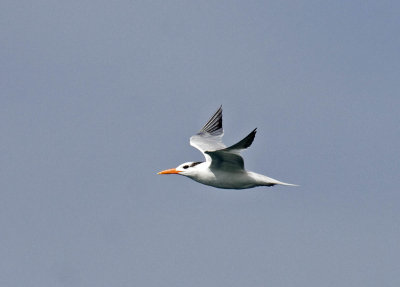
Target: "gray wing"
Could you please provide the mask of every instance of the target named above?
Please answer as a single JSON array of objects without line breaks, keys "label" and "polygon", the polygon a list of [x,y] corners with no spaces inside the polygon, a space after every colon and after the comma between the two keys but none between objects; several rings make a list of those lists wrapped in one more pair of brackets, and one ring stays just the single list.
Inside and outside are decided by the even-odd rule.
[{"label": "gray wing", "polygon": [[253,131],[240,141],[237,143],[225,149],[225,151],[229,151],[235,153],[240,153],[241,150],[246,149],[251,146],[251,145],[254,140],[257,130],[257,128],[256,127]]},{"label": "gray wing", "polygon": [[214,169],[232,171],[244,170],[244,163],[243,159],[240,155],[240,151],[247,148],[251,145],[254,140],[256,132],[256,128],[252,132],[243,139],[237,143],[227,148],[222,149],[214,151],[206,151],[205,153],[211,157],[211,162],[210,169]]},{"label": "gray wing", "polygon": [[204,155],[207,162],[211,162],[210,168],[230,170],[244,170],[244,163],[243,159],[240,155],[240,151],[249,147],[252,143],[255,137],[256,129],[255,129],[243,139],[237,143],[227,148],[222,142],[223,133],[222,118],[222,105],[198,133],[190,138],[190,145],[191,145],[201,151]]},{"label": "gray wing", "polygon": [[222,142],[223,133],[222,120],[222,105],[203,127],[198,133],[190,138],[190,145],[191,145],[201,151],[205,156],[207,161],[212,161],[208,154],[204,153],[207,151],[214,151],[226,148],[226,147]]}]

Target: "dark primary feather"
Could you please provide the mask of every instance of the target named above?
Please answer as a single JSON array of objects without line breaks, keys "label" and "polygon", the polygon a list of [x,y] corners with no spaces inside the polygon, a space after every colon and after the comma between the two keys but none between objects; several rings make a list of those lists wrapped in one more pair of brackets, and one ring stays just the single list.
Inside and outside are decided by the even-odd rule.
[{"label": "dark primary feather", "polygon": [[207,133],[211,134],[212,135],[217,135],[222,134],[223,130],[222,123],[222,106],[220,106],[220,107],[216,112],[209,120],[199,132],[198,134]]},{"label": "dark primary feather", "polygon": [[255,128],[252,132],[243,139],[237,143],[225,149],[226,150],[239,150],[248,148],[252,143],[254,140],[257,130],[257,128]]}]

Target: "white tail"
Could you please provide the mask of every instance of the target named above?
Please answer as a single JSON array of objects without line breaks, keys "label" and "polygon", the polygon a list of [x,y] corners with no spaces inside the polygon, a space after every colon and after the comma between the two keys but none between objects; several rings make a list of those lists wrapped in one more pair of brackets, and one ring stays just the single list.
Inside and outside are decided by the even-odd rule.
[{"label": "white tail", "polygon": [[259,174],[252,172],[247,172],[254,178],[255,178],[260,185],[270,186],[275,185],[294,186],[299,186],[299,185],[282,182],[272,178],[268,177],[264,175]]}]

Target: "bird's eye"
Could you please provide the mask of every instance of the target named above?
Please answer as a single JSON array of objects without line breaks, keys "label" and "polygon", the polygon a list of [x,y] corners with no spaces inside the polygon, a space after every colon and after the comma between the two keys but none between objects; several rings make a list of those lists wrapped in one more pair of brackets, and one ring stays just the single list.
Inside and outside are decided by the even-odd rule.
[{"label": "bird's eye", "polygon": [[184,168],[185,169],[186,169],[190,166],[186,165],[182,167]]}]

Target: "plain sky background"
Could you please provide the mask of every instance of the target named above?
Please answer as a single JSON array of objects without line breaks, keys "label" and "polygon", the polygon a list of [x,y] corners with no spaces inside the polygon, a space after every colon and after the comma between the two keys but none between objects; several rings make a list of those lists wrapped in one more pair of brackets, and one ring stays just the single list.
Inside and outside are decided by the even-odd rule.
[{"label": "plain sky background", "polygon": [[[400,198],[399,187],[400,139],[399,109],[400,105],[400,5],[397,1],[41,1],[2,1],[0,8],[0,286],[308,286],[400,286]],[[301,187],[266,187],[240,191],[215,189],[179,176],[157,176],[156,172],[189,161],[203,160],[201,153],[189,146],[189,137],[196,133],[222,103],[224,111],[225,144],[234,144],[257,126],[258,132],[252,147],[244,152],[246,168]]]}]

